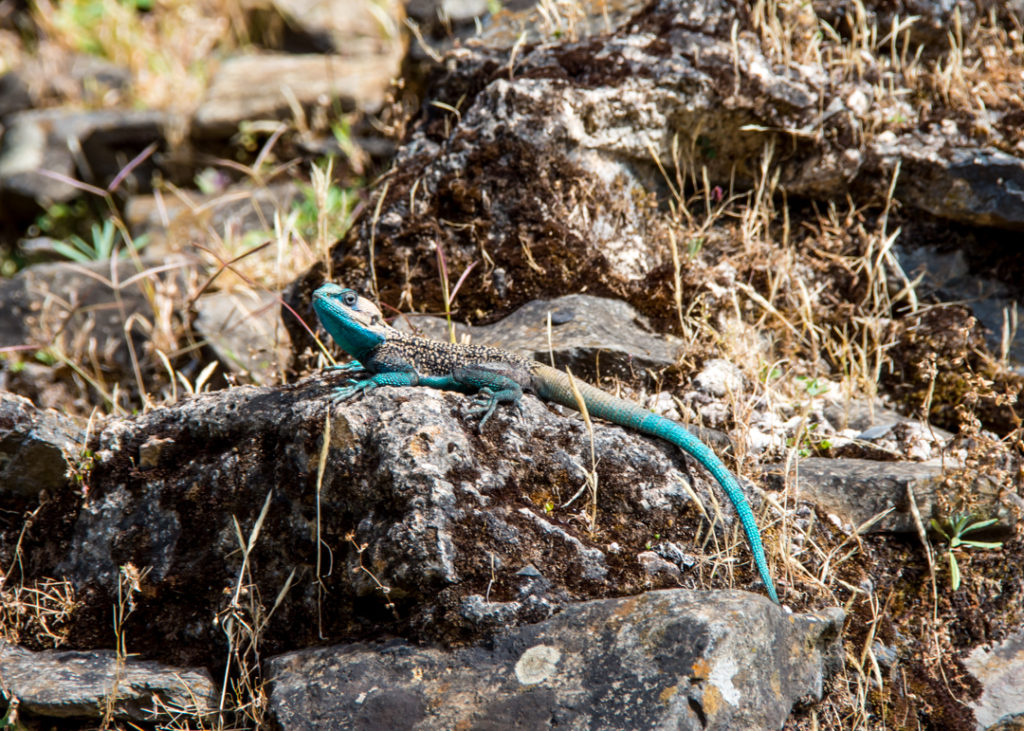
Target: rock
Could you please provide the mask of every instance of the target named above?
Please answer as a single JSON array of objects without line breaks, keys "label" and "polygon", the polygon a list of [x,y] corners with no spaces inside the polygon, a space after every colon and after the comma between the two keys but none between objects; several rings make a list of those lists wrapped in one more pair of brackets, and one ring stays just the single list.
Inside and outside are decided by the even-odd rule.
[{"label": "rock", "polygon": [[[852,19],[863,17],[864,26],[889,30],[895,22],[914,20],[909,24],[907,42],[910,47],[925,46],[924,55],[928,58],[949,48],[948,34],[956,21],[969,33],[979,11],[979,5],[967,0],[822,0],[813,0],[814,13],[845,35],[851,32],[849,26]],[[954,20],[956,14],[960,15],[959,21]]]},{"label": "rock", "polygon": [[[7,212],[21,216],[33,215],[53,204],[67,201],[81,194],[81,190],[68,183],[44,175],[39,171],[47,171],[102,187],[107,186],[118,174],[124,165],[151,143],[163,141],[165,128],[172,122],[165,112],[140,110],[107,110],[75,111],[63,108],[18,112],[4,120],[7,127],[0,148],[0,202]],[[121,188],[147,188],[155,164],[151,158],[135,168]]]},{"label": "rock", "polygon": [[[111,108],[121,101],[121,96],[132,84],[131,70],[98,56],[82,53],[69,52],[66,45],[40,37],[31,54],[21,57],[11,70],[0,78],[0,117],[14,111],[49,108],[63,105],[94,108]],[[12,92],[16,95],[5,97],[5,92]]]},{"label": "rock", "polygon": [[[551,365],[552,353],[555,366],[562,369],[568,366],[575,376],[593,379],[597,374],[631,377],[648,369],[659,370],[676,365],[683,351],[683,342],[670,335],[655,335],[646,319],[627,303],[617,300],[586,295],[569,295],[555,299],[531,301],[495,324],[479,326],[455,325],[456,340],[463,343],[468,335],[471,343],[497,346]],[[428,338],[449,341],[448,326],[444,319],[433,317],[397,318],[394,327],[407,331],[415,329]],[[548,335],[548,314],[552,317],[550,342]]]},{"label": "rock", "polygon": [[[902,163],[895,193],[902,202],[941,218],[977,226],[989,226],[1020,231],[1024,229],[1024,160],[993,148],[979,148],[954,138],[953,144],[943,132],[900,136],[882,135],[874,145],[873,153],[881,158],[883,169],[890,170],[898,159]],[[889,173],[884,175],[885,179],[892,179]]]},{"label": "rock", "polygon": [[[991,277],[972,269],[970,258],[989,262],[1002,260],[1005,254],[996,247],[990,248],[987,243],[993,237],[987,233],[980,236],[987,242],[970,248],[950,250],[946,247],[929,245],[911,247],[895,244],[893,251],[906,274],[912,279],[922,276],[921,284],[917,288],[918,296],[932,295],[945,302],[963,302],[984,327],[986,341],[991,353],[1001,353],[1004,324],[1009,313],[1017,307],[1016,295],[1007,282],[996,278],[997,272],[993,271]],[[1024,365],[1024,332],[1011,330],[1007,355],[1011,362],[1015,362],[1018,370]]]},{"label": "rock", "polygon": [[21,76],[15,72],[9,71],[0,76],[0,119],[13,113],[29,109],[32,104],[27,84]]},{"label": "rock", "polygon": [[646,573],[655,578],[663,575],[677,581],[681,580],[682,574],[677,566],[673,563],[663,558],[657,553],[653,551],[646,551],[638,554],[637,558]]},{"label": "rock", "polygon": [[[897,424],[910,423],[920,423],[887,406],[880,400],[829,398],[823,403],[823,409],[826,419],[840,429],[852,429],[858,432],[864,432],[875,427],[883,427],[887,429]],[[935,427],[935,434],[941,441],[948,441],[953,435],[949,432]]]},{"label": "rock", "polygon": [[712,359],[705,364],[703,370],[694,377],[694,385],[701,391],[714,397],[723,398],[740,393],[744,383],[742,371],[734,364],[724,359]]},{"label": "rock", "polygon": [[441,18],[446,19],[455,26],[470,25],[477,21],[482,20],[489,12],[487,0],[409,0],[406,10],[410,16],[420,23],[433,24],[438,23]]},{"label": "rock", "polygon": [[505,631],[487,643],[446,652],[397,641],[378,645],[356,644],[294,652],[267,660],[270,713],[280,728],[509,728],[696,729],[780,728],[795,704],[822,697],[824,681],[841,665],[840,632],[844,615],[838,608],[819,614],[789,615],[763,598],[737,592],[694,592],[675,590],[577,604],[546,621]]},{"label": "rock", "polygon": [[[130,353],[126,343],[125,324],[130,315],[147,318],[151,321],[157,316],[145,284],[153,285],[158,297],[171,297],[176,303],[166,311],[182,311],[187,290],[188,276],[195,266],[194,261],[181,255],[165,259],[142,258],[142,267],[152,271],[144,277],[135,277],[140,273],[134,263],[126,259],[117,261],[113,268],[110,260],[85,264],[62,262],[36,265],[26,268],[9,280],[0,281],[0,307],[7,315],[0,319],[0,347],[35,345],[40,348],[57,347],[70,360],[77,363],[88,362],[126,372],[131,368]],[[130,328],[137,354],[144,352],[152,334],[137,325]]]},{"label": "rock", "polygon": [[201,718],[215,712],[218,701],[218,694],[207,670],[175,667],[130,658],[118,660],[114,651],[99,650],[88,652],[66,651],[33,652],[0,640],[0,676],[3,680],[5,699],[16,698],[22,711],[49,718],[102,718],[108,703],[113,704],[113,719],[153,722],[186,714]]},{"label": "rock", "polygon": [[378,111],[384,103],[391,79],[397,74],[402,54],[392,53],[385,57],[370,56],[353,58],[336,55],[299,55],[277,54],[240,56],[225,61],[215,75],[200,106],[193,117],[192,134],[200,138],[226,138],[236,133],[241,123],[264,119],[290,119],[295,115],[291,104],[298,103],[303,109],[360,110],[371,113]]},{"label": "rock", "polygon": [[[273,11],[281,20],[282,46],[297,52],[314,52],[364,58],[401,56],[403,45],[401,28],[404,17],[403,4],[397,0],[268,0]],[[260,3],[254,1],[249,8],[250,14],[260,8]],[[259,15],[269,15],[271,8],[266,6]]]},{"label": "rock", "polygon": [[1024,731],[1024,713],[1020,714],[1015,714],[1004,717],[994,724],[988,727],[985,731]]},{"label": "rock", "polygon": [[83,430],[70,419],[52,410],[43,411],[35,408],[29,400],[0,390],[0,496],[11,494],[32,497],[43,491],[60,490],[68,484],[70,469],[76,465],[84,448],[85,435]]},{"label": "rock", "polygon": [[[134,418],[108,418],[92,444],[97,464],[89,476],[90,491],[67,544],[39,558],[39,572],[71,579],[83,601],[71,633],[109,626],[109,606],[116,593],[118,567],[127,562],[150,569],[133,618],[132,649],[153,658],[188,665],[221,662],[223,632],[211,622],[232,595],[240,565],[235,522],[248,537],[266,500],[270,506],[248,564],[254,592],[275,598],[291,578],[298,583],[282,597],[260,646],[269,654],[368,631],[387,604],[394,603],[393,634],[443,641],[473,641],[495,626],[542,620],[573,601],[680,584],[678,577],[649,574],[635,557],[655,541],[671,542],[700,557],[693,534],[709,530],[689,491],[711,506],[712,479],[671,446],[600,422],[593,426],[600,491],[596,534],[587,529],[585,494],[569,501],[583,487],[591,465],[589,436],[581,419],[558,416],[531,395],[523,398],[523,416],[502,408],[479,435],[467,396],[421,388],[383,388],[333,408],[328,394],[339,377],[327,375],[278,389],[242,387],[206,394]],[[729,575],[760,592],[743,543]],[[322,434],[330,413],[331,443],[319,493],[316,486]],[[323,582],[331,600],[318,603],[315,578],[318,514]],[[731,505],[721,496],[721,518],[712,529],[723,534],[734,529]],[[683,586],[709,581],[680,563]],[[166,643],[170,632],[182,637],[182,643]],[[540,577],[520,572],[532,566]]]},{"label": "rock", "polygon": [[[925,528],[929,528],[929,518],[950,518],[940,510],[942,504],[957,506],[962,499],[963,485],[955,479],[946,485],[946,478],[964,470],[943,466],[940,460],[919,463],[899,462],[883,462],[860,459],[840,459],[806,458],[796,462],[796,495],[817,505],[825,511],[837,514],[841,519],[856,527],[886,511],[886,515],[871,526],[871,532],[888,531],[913,534],[917,531],[907,497],[907,488],[911,488]],[[993,517],[1000,519],[1004,531],[1019,522],[1024,503],[1020,497],[993,484],[983,476],[968,477],[973,514],[984,518]],[[779,490],[782,486],[782,466],[766,467],[765,475]]]},{"label": "rock", "polygon": [[967,669],[983,686],[981,697],[971,703],[979,730],[1002,723],[1005,729],[1018,727],[1010,725],[1012,716],[1024,717],[1024,685],[1021,681],[1024,676],[1024,629],[1018,629],[1015,633],[990,648],[976,647],[963,662]]},{"label": "rock", "polygon": [[[861,200],[887,194],[895,161],[903,161],[896,195],[902,203],[944,218],[989,226],[1020,227],[1023,202],[1020,160],[997,150],[1012,148],[1011,132],[985,149],[964,135],[933,131],[896,80],[891,97],[881,98],[871,82],[839,78],[817,62],[787,65],[763,51],[751,14],[727,2],[624,4],[628,20],[604,19],[590,36],[589,15],[580,9],[577,28],[554,27],[534,10],[497,14],[479,38],[453,48],[444,58],[443,76],[431,86],[431,98],[395,157],[395,171],[367,207],[381,214],[365,217],[334,252],[333,272],[345,272],[343,283],[376,294],[385,303],[413,302],[421,311],[444,311],[443,290],[437,272],[437,251],[443,250],[453,277],[478,261],[459,299],[464,311],[502,316],[529,301],[578,291],[624,298],[647,315],[663,317],[672,304],[652,282],[671,275],[673,265],[667,231],[650,212],[654,193],[666,184],[653,159],[673,178],[673,166],[707,170],[708,182],[738,189],[754,185],[767,144],[774,144],[779,189],[790,195],[830,200],[854,188]],[[920,17],[919,23],[941,28],[954,14],[953,4],[945,3]],[[299,289],[308,294],[322,271],[312,270]],[[881,2],[878,12],[893,18],[891,4]],[[923,3],[909,0],[896,7],[916,8]]]},{"label": "rock", "polygon": [[280,373],[290,357],[290,345],[287,332],[281,322],[281,308],[274,293],[250,291],[217,292],[202,296],[194,303],[198,314],[193,326],[207,341],[224,365],[234,372],[244,375],[259,385],[279,382]]}]

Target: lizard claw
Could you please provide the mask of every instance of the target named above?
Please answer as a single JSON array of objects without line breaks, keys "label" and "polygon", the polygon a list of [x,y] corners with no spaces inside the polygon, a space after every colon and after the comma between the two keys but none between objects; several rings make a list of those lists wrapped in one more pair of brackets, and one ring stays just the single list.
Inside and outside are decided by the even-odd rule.
[{"label": "lizard claw", "polygon": [[478,431],[482,432],[484,426],[489,419],[493,414],[499,402],[495,396],[493,391],[486,387],[481,389],[472,400],[476,407],[468,411],[468,415],[474,415],[483,414],[478,426]]},{"label": "lizard claw", "polygon": [[331,396],[331,400],[336,404],[351,399],[362,391],[374,389],[377,385],[372,379],[363,380],[349,379],[344,387],[335,388]]}]

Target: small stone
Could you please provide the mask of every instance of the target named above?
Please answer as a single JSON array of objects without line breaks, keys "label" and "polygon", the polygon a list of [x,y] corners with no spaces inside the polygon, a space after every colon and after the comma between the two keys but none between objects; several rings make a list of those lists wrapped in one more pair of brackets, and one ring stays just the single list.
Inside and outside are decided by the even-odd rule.
[{"label": "small stone", "polygon": [[732,394],[738,393],[742,390],[744,381],[742,373],[733,363],[723,359],[712,359],[706,363],[703,369],[694,379],[695,386],[700,390],[716,398],[722,398]]},{"label": "small stone", "polygon": [[646,551],[637,555],[637,559],[646,573],[651,578],[662,578],[666,577],[677,582],[682,581],[682,575],[680,569],[674,564],[664,559],[653,551]]}]

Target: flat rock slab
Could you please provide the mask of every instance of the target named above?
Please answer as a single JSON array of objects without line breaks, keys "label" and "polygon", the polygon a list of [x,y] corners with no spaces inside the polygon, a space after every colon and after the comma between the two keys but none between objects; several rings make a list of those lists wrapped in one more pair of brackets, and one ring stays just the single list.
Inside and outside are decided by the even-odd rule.
[{"label": "flat rock slab", "polygon": [[898,158],[902,163],[896,191],[901,201],[938,217],[976,226],[989,226],[1014,230],[1024,230],[1024,159],[1007,154],[997,149],[971,146],[952,146],[944,135],[924,134],[925,135],[882,136],[874,150],[890,168]]},{"label": "flat rock slab", "polygon": [[330,106],[337,102],[346,110],[358,109],[373,113],[382,106],[391,80],[397,73],[402,54],[395,53],[385,57],[350,58],[336,55],[302,55],[276,54],[241,56],[226,61],[216,74],[205,98],[193,117],[193,135],[202,138],[217,138],[229,136],[237,132],[239,123],[263,119],[292,118],[294,102],[307,109],[313,105]]},{"label": "flat rock slab", "polygon": [[182,713],[198,716],[208,715],[216,709],[218,694],[207,670],[176,667],[131,658],[119,660],[113,651],[53,651],[33,652],[0,640],[0,676],[6,696],[18,698],[20,710],[48,717],[81,717],[98,718],[104,715],[108,703],[113,703],[114,718],[142,721],[150,721]]},{"label": "flat rock slab", "polygon": [[791,615],[762,597],[738,591],[703,592],[667,590],[627,598],[593,601],[571,606],[552,619],[505,632],[486,644],[448,652],[396,642],[379,645],[356,644],[296,652],[270,659],[265,666],[270,682],[270,711],[278,726],[293,730],[323,728],[384,729],[442,728],[503,729],[517,728],[626,729],[674,728],[684,730],[780,728],[795,703],[821,698],[824,680],[841,664],[840,632],[845,615],[838,608],[817,614]]},{"label": "flat rock slab", "polygon": [[[404,14],[401,0],[270,0],[273,8],[286,22],[286,34],[295,38],[284,38],[285,47],[301,44],[305,48],[326,53],[335,53],[353,57],[364,57],[389,53],[393,46],[402,46],[401,24]],[[250,11],[259,7],[259,1],[250,4]]]},{"label": "flat rock slab", "polygon": [[[467,335],[472,343],[497,346],[549,364],[553,356],[555,368],[563,369],[567,366],[578,376],[593,378],[595,374],[632,376],[646,368],[662,369],[677,364],[684,347],[681,341],[671,336],[655,335],[645,318],[627,303],[619,300],[576,294],[554,299],[531,301],[500,321],[490,325],[480,326],[455,325],[456,339],[461,343]],[[442,318],[424,317],[410,321],[428,338],[445,341],[449,339],[447,324]],[[393,323],[403,329],[409,329],[402,318]],[[549,340],[548,323],[549,315],[551,326]]]},{"label": "flat rock slab", "polygon": [[[5,205],[22,214],[33,211],[32,205],[42,208],[81,195],[81,190],[63,181],[47,176],[40,171],[49,171],[104,187],[120,172],[121,166],[151,143],[163,141],[165,128],[172,124],[172,118],[164,112],[143,110],[109,110],[77,111],[64,108],[19,112],[4,120],[7,127],[0,150],[0,191]],[[146,188],[154,166],[150,159],[134,170],[131,177],[139,185]]]},{"label": "flat rock slab", "polygon": [[[936,462],[892,462],[857,459],[808,458],[797,462],[797,496],[815,503],[855,526],[860,526],[872,519],[881,516],[871,527],[872,531],[912,533],[917,530],[910,508],[908,489],[913,491],[915,501],[926,527],[930,517],[949,517],[940,515],[940,496],[956,507],[958,498],[957,480],[947,487],[946,478],[954,473],[954,467]],[[997,518],[1007,526],[1015,525],[1024,506],[1024,501],[1011,492],[1001,489],[982,476],[971,479],[970,490],[974,512]],[[782,466],[777,465],[766,468],[767,478],[781,488]]]}]

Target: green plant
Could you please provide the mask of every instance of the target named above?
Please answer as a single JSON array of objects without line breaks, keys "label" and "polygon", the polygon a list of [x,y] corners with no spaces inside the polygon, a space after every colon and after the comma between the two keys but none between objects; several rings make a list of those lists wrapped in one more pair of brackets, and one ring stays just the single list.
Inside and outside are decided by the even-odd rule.
[{"label": "green plant", "polygon": [[963,538],[966,534],[981,530],[998,522],[996,518],[974,521],[973,515],[958,513],[941,522],[935,519],[930,520],[931,528],[947,542],[948,546],[945,552],[948,558],[950,573],[951,588],[955,591],[959,589],[961,582],[961,571],[954,551],[959,548],[992,549],[1002,549],[1003,542],[968,540]]},{"label": "green plant", "polygon": [[788,447],[797,447],[799,457],[806,458],[828,451],[832,446],[831,441],[827,438],[822,436],[817,433],[820,428],[820,424],[816,423],[811,423],[800,430],[797,436],[788,438],[786,441]]},{"label": "green plant", "polygon": [[[134,239],[124,236],[112,219],[106,219],[101,226],[94,223],[91,228],[91,242],[75,234],[70,235],[66,241],[54,241],[53,248],[67,259],[81,263],[110,260],[115,254],[125,256],[130,249],[138,252],[148,243],[148,237],[142,236]],[[119,248],[118,244],[122,238],[125,244]]]},{"label": "green plant", "polygon": [[331,183],[326,189],[322,205],[319,204],[314,186],[301,185],[302,194],[293,207],[298,213],[296,229],[306,237],[316,237],[320,221],[327,222],[326,234],[328,239],[337,240],[346,233],[352,222],[354,208],[359,199],[355,188],[345,188]]},{"label": "green plant", "polygon": [[795,378],[803,387],[807,394],[813,398],[828,391],[830,387],[829,381],[823,381],[819,379],[805,376],[799,376]]}]

